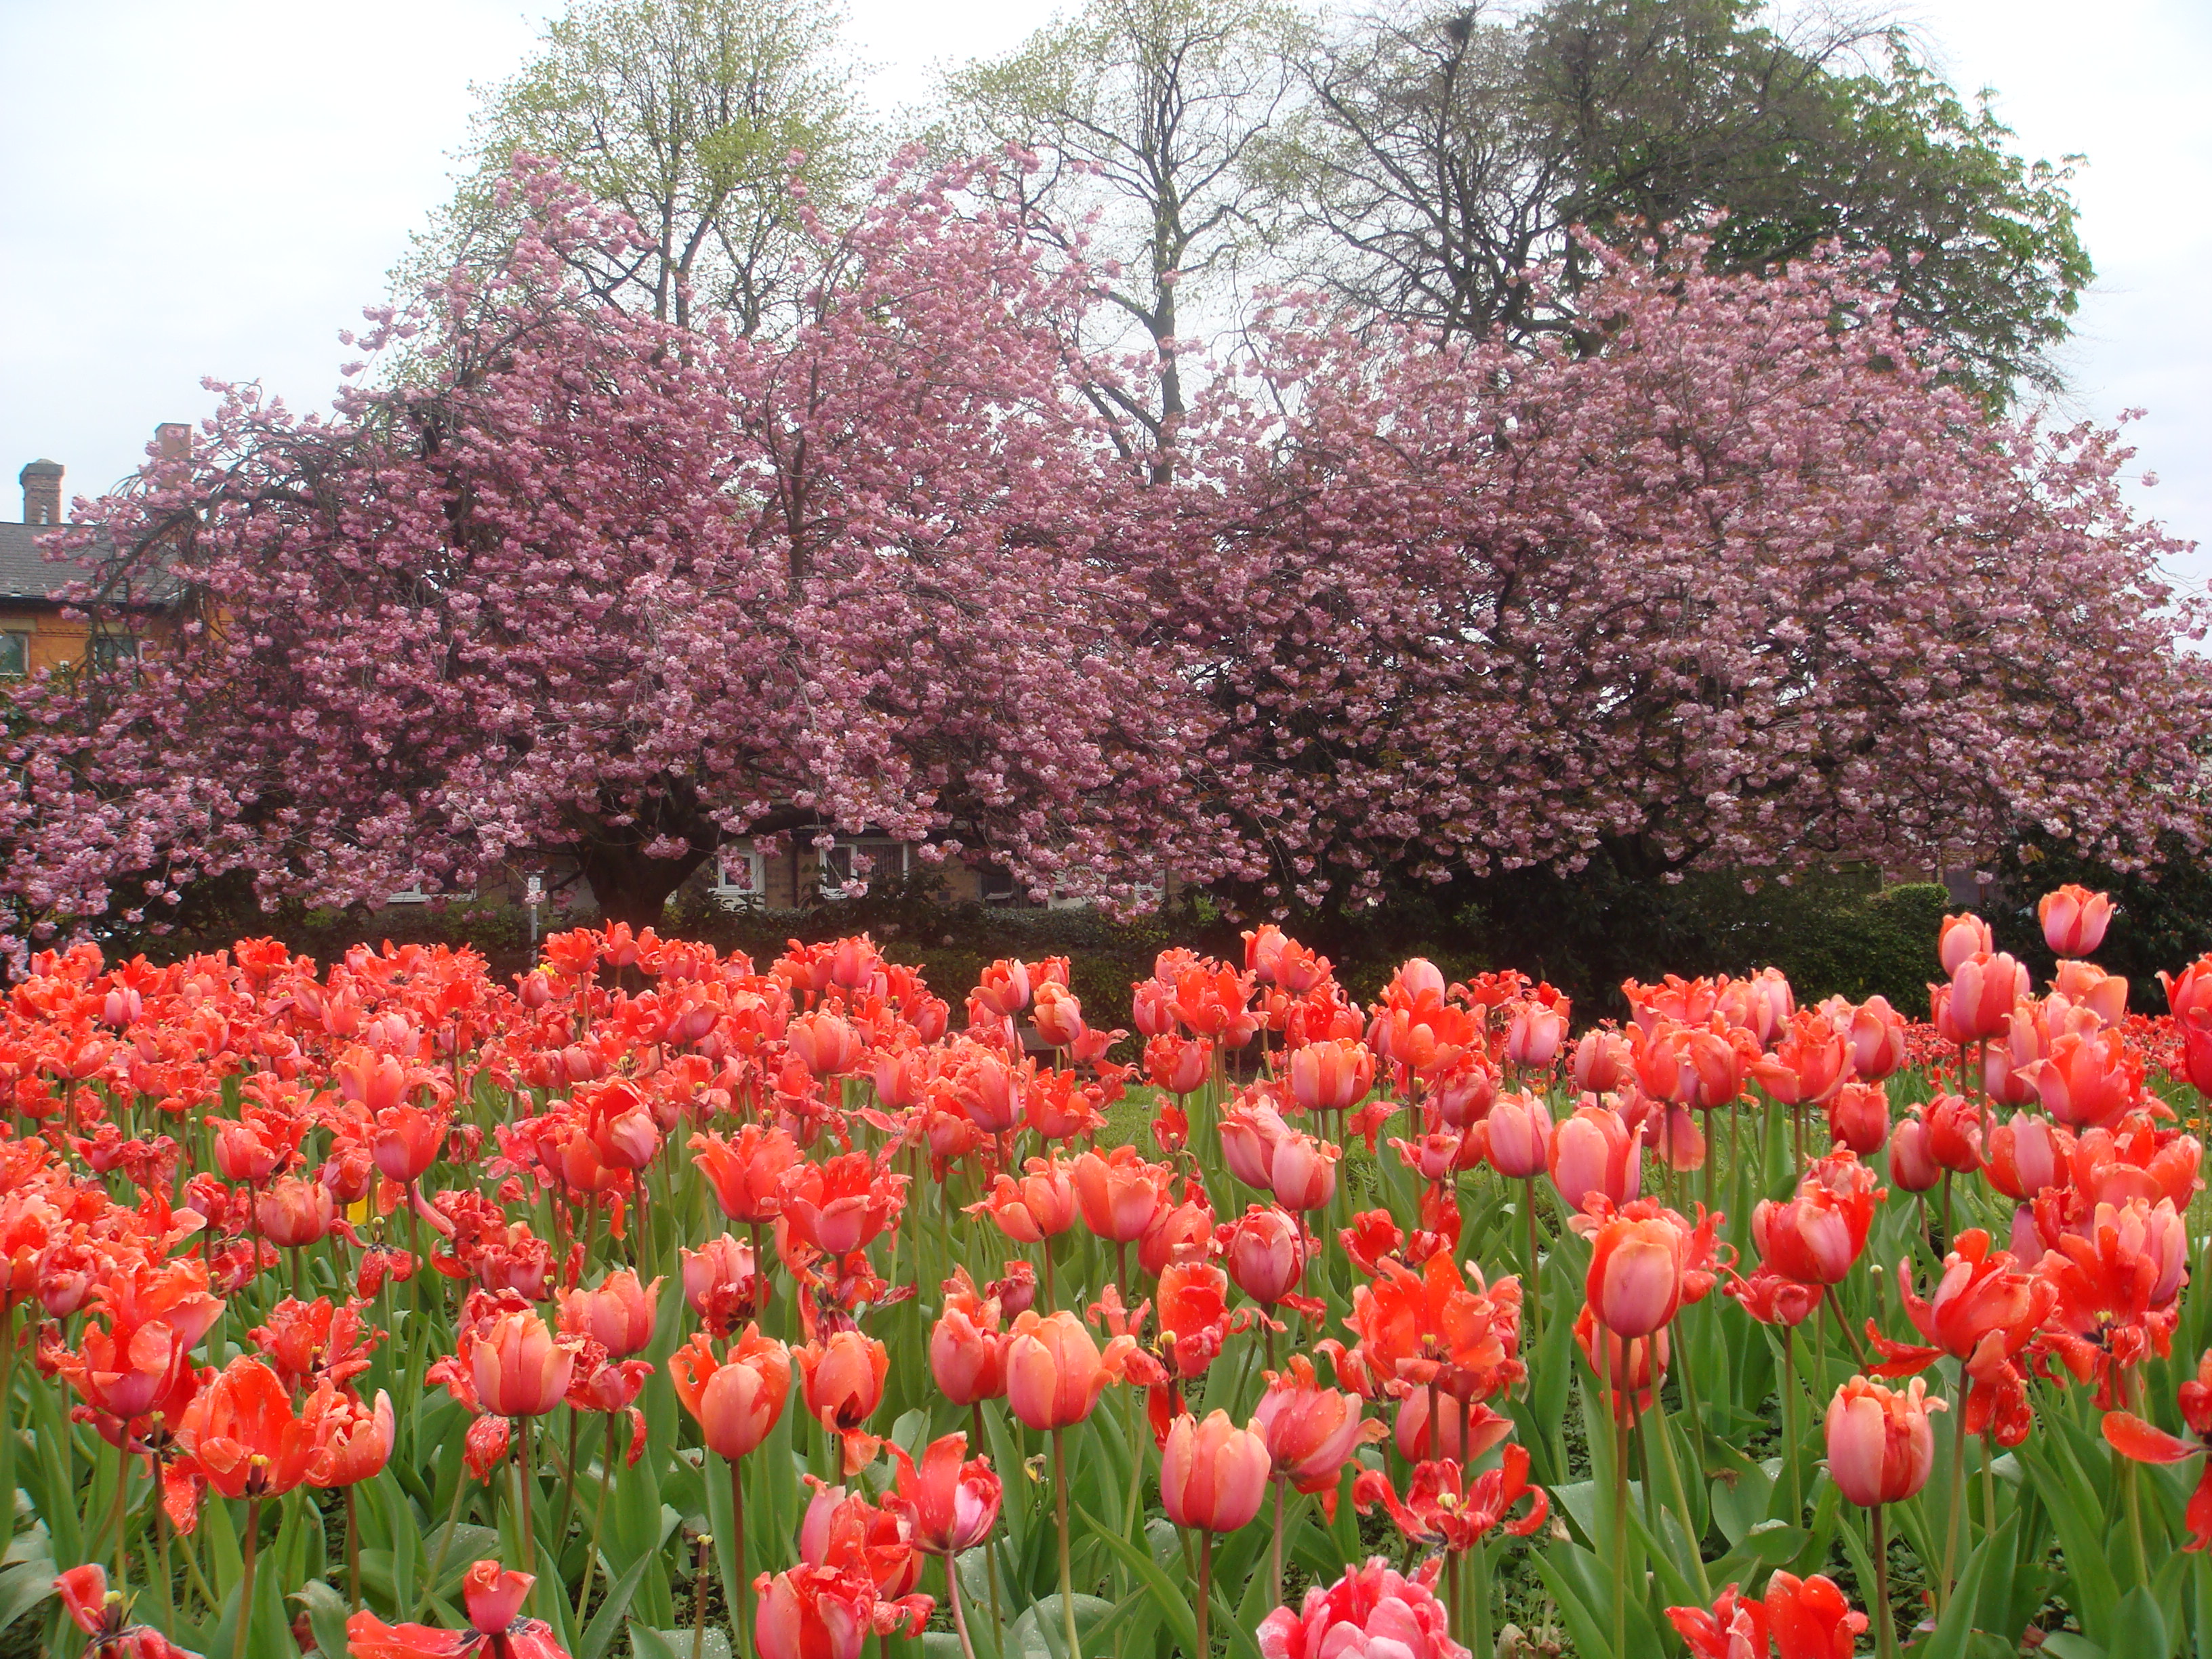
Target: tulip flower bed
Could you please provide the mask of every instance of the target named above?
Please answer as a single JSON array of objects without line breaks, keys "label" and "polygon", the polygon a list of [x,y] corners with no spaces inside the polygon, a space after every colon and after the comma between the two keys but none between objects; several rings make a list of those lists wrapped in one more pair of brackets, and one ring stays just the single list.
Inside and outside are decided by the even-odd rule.
[{"label": "tulip flower bed", "polygon": [[0,1490],[17,1493],[0,1603],[15,1650],[115,1656],[687,1656],[729,1648],[769,1659],[1154,1659],[1170,1653],[1285,1659],[1571,1652],[1592,1659],[1839,1659],[1858,1648],[1960,1659],[2039,1644],[2063,1659],[2140,1658],[2212,1642],[2212,1482],[2192,1493],[2212,1430],[2212,1313],[2190,1290],[2199,1085],[2212,1085],[2212,957],[2169,980],[2170,1019],[2129,1020],[2124,984],[2091,964],[2110,907],[2073,888],[2044,902],[2059,975],[2043,995],[1972,917],[1947,919],[1926,1023],[1875,1001],[1800,1008],[1780,975],[1627,986],[1632,1022],[1573,1033],[1564,998],[1511,972],[1454,985],[1416,959],[1363,1008],[1309,950],[1261,927],[1240,967],[1167,951],[1117,1027],[1069,993],[1064,961],[995,963],[954,1011],[863,937],[752,963],[621,928],[555,936],[537,970],[500,985],[466,952],[358,950],[325,970],[262,940],[165,968],[49,953],[8,996],[0,1036],[11,1131],[0,1143]]}]

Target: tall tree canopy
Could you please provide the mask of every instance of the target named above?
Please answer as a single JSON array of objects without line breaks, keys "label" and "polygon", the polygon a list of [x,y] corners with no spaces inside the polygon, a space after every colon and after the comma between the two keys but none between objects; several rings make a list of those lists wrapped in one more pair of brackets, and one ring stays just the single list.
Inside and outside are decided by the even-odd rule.
[{"label": "tall tree canopy", "polygon": [[504,183],[515,153],[551,157],[597,201],[629,216],[639,234],[617,258],[580,250],[580,270],[599,295],[679,325],[716,316],[742,333],[791,325],[798,319],[793,253],[805,245],[799,204],[810,192],[822,205],[845,194],[870,171],[871,136],[848,90],[853,68],[841,55],[838,9],[827,0],[574,0],[546,27],[538,49],[514,76],[479,91],[464,174],[410,266],[413,279],[443,276],[458,263],[495,263],[520,229]]},{"label": "tall tree canopy", "polygon": [[[1574,295],[1601,267],[1574,236],[1577,227],[1632,240],[1671,224],[1690,228],[1717,270],[1752,270],[1811,254],[1825,240],[1891,259],[1881,287],[1982,394],[2001,404],[2018,387],[2055,384],[2051,359],[2092,271],[2076,233],[2065,167],[2023,161],[1985,104],[1970,110],[1896,33],[1832,25],[1820,13],[1777,24],[1752,0],[1544,0],[1518,13],[1429,0],[1397,0],[1327,36],[1300,61],[1309,97],[1268,149],[1267,167],[1285,204],[1283,227],[1304,270],[1375,314],[1479,336],[1498,327],[1518,337],[1575,325]],[[1521,280],[1523,270],[1558,263],[1565,280],[1540,290]]]}]

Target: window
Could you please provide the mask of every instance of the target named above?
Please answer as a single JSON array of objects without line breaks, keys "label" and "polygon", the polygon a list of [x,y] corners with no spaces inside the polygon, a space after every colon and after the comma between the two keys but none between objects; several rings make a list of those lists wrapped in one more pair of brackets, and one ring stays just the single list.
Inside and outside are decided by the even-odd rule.
[{"label": "window", "polygon": [[138,641],[135,637],[125,635],[97,635],[88,641],[88,659],[91,667],[97,672],[108,672],[137,661],[138,655]]},{"label": "window", "polygon": [[[1093,876],[1089,870],[1072,869],[1055,882],[1047,908],[1060,910],[1093,908],[1099,897]],[[1164,880],[1136,883],[1125,896],[1132,907],[1140,911],[1157,910],[1164,900]]]},{"label": "window", "polygon": [[718,849],[714,894],[732,907],[759,905],[764,902],[765,861],[761,853],[747,846],[727,846]]},{"label": "window", "polygon": [[29,635],[25,632],[0,632],[0,678],[21,678],[27,675]]},{"label": "window", "polygon": [[823,896],[836,897],[856,881],[871,882],[891,876],[903,875],[908,870],[908,843],[888,839],[840,840],[819,853],[819,884]]},{"label": "window", "polygon": [[456,902],[473,901],[477,896],[476,888],[435,892],[427,890],[422,884],[422,879],[418,875],[407,887],[387,895],[386,903],[404,905],[426,904],[440,899]]}]

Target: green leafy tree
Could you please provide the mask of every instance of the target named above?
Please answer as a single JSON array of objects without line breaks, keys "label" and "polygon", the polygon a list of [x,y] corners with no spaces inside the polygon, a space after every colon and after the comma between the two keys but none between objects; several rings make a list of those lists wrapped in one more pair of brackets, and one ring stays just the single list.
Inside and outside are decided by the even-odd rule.
[{"label": "green leafy tree", "polygon": [[[1893,31],[1767,25],[1747,0],[1553,0],[1516,17],[1407,0],[1320,43],[1304,63],[1309,95],[1266,155],[1293,259],[1305,272],[1381,315],[1471,333],[1501,326],[1516,337],[1577,326],[1575,295],[1594,266],[1572,234],[1578,225],[1610,238],[1649,237],[1674,224],[1709,235],[1715,264],[1740,270],[1805,256],[1826,240],[1887,257],[1900,313],[1958,361],[1960,374],[1991,399],[2057,384],[2050,358],[2093,271],[2075,230],[2068,163],[2027,162],[1983,98],[1971,108]],[[1550,263],[1563,273],[1556,284],[1531,285],[1522,273]]]},{"label": "green leafy tree", "polygon": [[415,259],[418,274],[439,274],[455,263],[495,260],[515,228],[495,190],[517,151],[550,157],[598,200],[629,214],[648,240],[643,253],[587,271],[597,293],[682,326],[716,312],[744,333],[775,328],[788,318],[801,189],[820,207],[832,204],[873,161],[873,138],[846,93],[852,70],[840,53],[840,12],[826,0],[576,0],[546,27],[537,52],[512,77],[479,91],[464,179]]}]

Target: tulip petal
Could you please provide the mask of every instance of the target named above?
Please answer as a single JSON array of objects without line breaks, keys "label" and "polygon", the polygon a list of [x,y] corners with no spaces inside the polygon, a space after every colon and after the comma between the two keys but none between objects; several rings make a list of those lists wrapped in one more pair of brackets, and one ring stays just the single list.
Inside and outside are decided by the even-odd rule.
[{"label": "tulip petal", "polygon": [[2203,1448],[2159,1430],[2130,1413],[2113,1412],[2106,1413],[2102,1424],[2104,1437],[2116,1451],[2135,1462],[2154,1464],[2172,1464],[2199,1453]]}]

